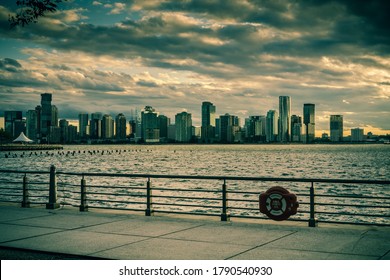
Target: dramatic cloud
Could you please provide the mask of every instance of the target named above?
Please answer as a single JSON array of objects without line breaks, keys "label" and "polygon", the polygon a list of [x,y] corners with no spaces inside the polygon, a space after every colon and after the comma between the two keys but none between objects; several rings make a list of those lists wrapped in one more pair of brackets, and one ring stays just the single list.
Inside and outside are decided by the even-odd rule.
[{"label": "dramatic cloud", "polygon": [[24,96],[52,91],[62,117],[75,118],[78,111],[108,111],[114,114],[122,112],[130,114],[131,109],[150,105],[172,118],[184,107],[192,114],[196,125],[200,124],[200,103],[208,99],[217,106],[218,114],[231,113],[243,118],[253,115],[265,114],[269,109],[278,109],[278,95],[291,95],[293,113],[302,115],[303,102],[316,103],[317,132],[328,131],[330,113],[345,114],[347,128],[361,126],[384,132],[390,129],[390,67],[390,21],[387,13],[390,9],[390,1],[331,1],[225,0],[147,1],[128,1],[76,1],[63,4],[60,11],[24,28],[9,29],[8,17],[13,6],[6,3],[0,6],[0,45],[8,54],[0,59],[1,111],[20,107],[24,110],[29,103],[23,104]]}]

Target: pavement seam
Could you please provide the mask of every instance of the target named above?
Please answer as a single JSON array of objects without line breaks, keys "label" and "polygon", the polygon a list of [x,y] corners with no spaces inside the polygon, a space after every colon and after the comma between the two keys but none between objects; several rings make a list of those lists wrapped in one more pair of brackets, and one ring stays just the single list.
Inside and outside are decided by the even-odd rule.
[{"label": "pavement seam", "polygon": [[[128,243],[114,247],[111,248],[98,251],[89,254],[86,256],[93,256],[93,254],[97,254],[103,252],[119,248],[130,245],[146,241],[154,239],[160,238],[166,235],[181,232],[190,229],[196,228],[204,225],[202,224],[203,225],[199,225],[189,228],[183,229],[168,233],[156,236],[154,236],[146,237],[144,235],[137,235],[121,234],[117,234],[120,235],[127,236],[144,237],[144,239]],[[105,233],[108,234],[116,234],[114,233]],[[161,238],[164,239],[169,239],[167,238]]]},{"label": "pavement seam", "polygon": [[279,240],[292,235],[299,232],[295,231],[293,232],[292,232],[283,236],[270,241],[263,244],[258,245],[251,248],[247,250],[241,252],[237,254],[231,256],[227,258],[224,259],[227,260],[228,260],[235,257],[248,252],[258,248],[262,247],[271,243]]}]

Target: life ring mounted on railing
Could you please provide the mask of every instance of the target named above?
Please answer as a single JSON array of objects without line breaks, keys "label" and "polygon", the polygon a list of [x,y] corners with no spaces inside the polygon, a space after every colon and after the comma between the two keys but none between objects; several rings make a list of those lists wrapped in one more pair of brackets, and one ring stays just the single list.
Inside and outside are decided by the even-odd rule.
[{"label": "life ring mounted on railing", "polygon": [[266,215],[273,220],[280,221],[288,219],[290,216],[296,214],[299,203],[297,202],[297,198],[295,194],[289,193],[289,191],[284,188],[280,187],[272,187],[264,193],[260,194],[259,199],[259,204],[260,212]]}]

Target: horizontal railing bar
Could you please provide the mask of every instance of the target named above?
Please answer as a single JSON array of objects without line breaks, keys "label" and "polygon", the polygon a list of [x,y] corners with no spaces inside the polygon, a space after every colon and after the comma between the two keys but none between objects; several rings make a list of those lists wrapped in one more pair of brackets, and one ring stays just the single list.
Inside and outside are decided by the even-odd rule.
[{"label": "horizontal railing bar", "polygon": [[339,195],[341,194],[335,195],[331,195],[315,194],[316,197],[326,197],[343,198],[360,199],[376,199],[383,200],[381,199],[387,200],[385,199],[390,199],[390,197],[368,196],[362,196],[356,195],[358,196],[348,195]]},{"label": "horizontal railing bar", "polygon": [[153,187],[153,190],[164,191],[174,191],[191,192],[197,192],[214,193],[220,193],[221,191],[216,189],[216,190],[197,189],[173,189],[157,187]]},{"label": "horizontal railing bar", "polygon": [[122,208],[118,207],[114,208],[110,207],[106,207],[102,206],[103,207],[95,206],[88,205],[88,208],[95,209],[103,209],[114,210],[135,211],[145,211],[144,209],[130,208]]},{"label": "horizontal railing bar", "polygon": [[91,185],[87,184],[87,187],[90,188],[104,188],[108,189],[106,188],[115,189],[125,189],[134,190],[132,189],[137,190],[143,190],[147,189],[144,187],[128,186],[130,187],[120,186],[109,186],[95,185]]},{"label": "horizontal railing bar", "polygon": [[26,174],[48,174],[51,172],[49,171],[24,171],[12,170],[8,170],[0,169],[0,173],[9,173]]},{"label": "horizontal railing bar", "polygon": [[324,203],[315,203],[315,205],[324,206],[344,206],[348,207],[363,208],[382,208],[389,209],[390,207],[390,206],[374,205],[366,205],[360,204],[362,205],[352,204],[342,204]]},{"label": "horizontal railing bar", "polygon": [[220,201],[223,199],[219,198],[202,197],[193,197],[177,196],[167,196],[157,195],[153,195],[153,198],[162,198],[177,199],[181,199],[198,200],[207,200]]},{"label": "horizontal railing bar", "polygon": [[[104,200],[94,199],[92,200],[88,200],[88,203],[99,202],[109,202],[116,203],[133,204],[145,204],[144,202],[130,201],[124,201],[108,200]],[[115,209],[114,207],[113,209]]]},{"label": "horizontal railing bar", "polygon": [[116,197],[114,196],[127,197],[125,196],[132,197],[144,197],[147,195],[143,194],[119,194],[99,192],[86,192],[87,195],[105,195],[112,196]]},{"label": "horizontal railing bar", "polygon": [[206,205],[187,204],[169,203],[163,203],[153,202],[152,206],[153,205],[168,206],[177,206],[188,207],[192,207],[209,208],[218,209],[222,208],[220,206]]},{"label": "horizontal railing bar", "polygon": [[319,214],[330,215],[350,216],[356,216],[373,217],[386,218],[390,218],[390,215],[374,214],[355,213],[339,212],[328,212],[318,211],[315,213]]}]

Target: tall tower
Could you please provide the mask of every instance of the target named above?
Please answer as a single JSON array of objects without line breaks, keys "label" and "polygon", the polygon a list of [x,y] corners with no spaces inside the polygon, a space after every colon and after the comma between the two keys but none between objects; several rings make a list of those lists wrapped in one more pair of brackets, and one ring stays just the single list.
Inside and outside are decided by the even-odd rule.
[{"label": "tall tower", "polygon": [[290,120],[291,112],[291,108],[290,97],[288,96],[279,96],[279,141],[282,142],[290,142],[291,140],[291,124]]},{"label": "tall tower", "polygon": [[37,141],[38,131],[38,114],[36,110],[28,110],[26,116],[26,133],[27,137],[36,142]]},{"label": "tall tower", "polygon": [[311,104],[307,103],[308,104],[304,104],[303,110],[303,114],[305,127],[305,140],[306,144],[314,142],[315,134],[315,104]]},{"label": "tall tower", "polygon": [[93,139],[100,139],[102,135],[102,113],[98,112],[91,114],[90,125],[90,137]]},{"label": "tall tower", "polygon": [[87,130],[88,132],[88,125],[89,117],[88,113],[80,113],[79,116],[79,134],[80,138],[84,138],[88,135]]},{"label": "tall tower", "polygon": [[216,107],[210,102],[206,101],[202,103],[202,109],[201,107],[202,113],[202,120],[201,133],[201,137],[204,142],[212,142],[215,137],[215,125],[216,125],[215,121],[215,117]]},{"label": "tall tower", "polygon": [[41,95],[41,125],[40,130],[41,134],[41,138],[46,138],[46,140],[49,134],[50,128],[52,124],[52,107],[51,103],[52,99],[52,94],[46,93],[42,94]]},{"label": "tall tower", "polygon": [[127,124],[125,115],[121,113],[117,115],[115,121],[116,138],[121,140],[125,140],[126,138],[126,128]]},{"label": "tall tower", "polygon": [[330,140],[333,142],[339,142],[343,141],[343,116],[341,115],[331,115],[330,118]]},{"label": "tall tower", "polygon": [[160,142],[160,131],[158,123],[158,114],[152,106],[146,106],[144,110],[141,113],[141,123],[142,137],[146,143]]},{"label": "tall tower", "polygon": [[176,114],[175,118],[176,132],[175,140],[178,142],[188,142],[191,140],[192,136],[192,119],[191,114],[190,114],[186,112],[184,112]]},{"label": "tall tower", "polygon": [[109,139],[113,138],[114,134],[114,121],[111,115],[105,114],[102,118],[102,138],[105,139]]},{"label": "tall tower", "polygon": [[269,110],[267,113],[266,120],[266,141],[269,142],[275,142],[277,138],[278,132],[278,115],[277,111],[273,110]]}]

